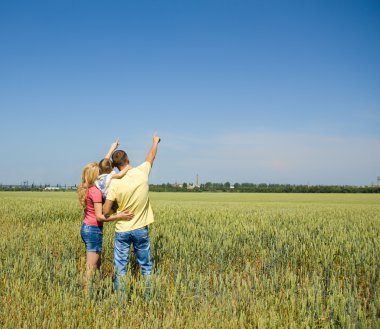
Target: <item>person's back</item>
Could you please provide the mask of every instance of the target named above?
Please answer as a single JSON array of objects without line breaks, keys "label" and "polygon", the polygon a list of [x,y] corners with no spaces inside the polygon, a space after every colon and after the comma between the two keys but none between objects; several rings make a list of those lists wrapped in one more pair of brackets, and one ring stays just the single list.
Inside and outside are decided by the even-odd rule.
[{"label": "person's back", "polygon": [[[149,291],[150,283],[150,276],[152,272],[152,260],[150,248],[149,231],[148,225],[155,221],[149,199],[149,185],[148,178],[157,150],[157,146],[160,141],[159,137],[155,135],[153,138],[153,144],[146,158],[146,161],[138,167],[130,169],[122,179],[116,180],[112,180],[108,192],[106,201],[103,209],[106,216],[110,215],[112,203],[116,200],[119,206],[118,212],[123,211],[127,209],[134,214],[134,218],[126,222],[117,222],[116,227],[114,249],[114,264],[116,270],[114,284],[116,292],[119,290],[120,277],[124,277],[127,271],[129,254],[132,244],[135,254],[147,283],[147,292]],[[117,150],[112,155],[112,163],[120,170],[124,170],[129,164],[129,160],[127,154],[121,150]],[[124,281],[121,280],[122,292],[125,288]]]},{"label": "person's back", "polygon": [[130,221],[121,221],[117,222],[115,228],[116,232],[124,232],[134,230],[149,225],[155,220],[149,199],[149,185],[148,178],[151,168],[151,164],[146,161],[144,163],[137,167],[130,169],[124,177],[120,179],[111,181],[107,196],[107,200],[116,201],[119,206],[118,208],[118,212],[123,211],[127,209],[134,214],[134,218]]},{"label": "person's back", "polygon": [[[96,187],[102,192],[103,199],[103,203],[105,202],[108,192],[109,186],[112,180],[122,178],[128,171],[132,167],[127,166],[121,171],[117,174],[113,169],[113,165],[109,158],[103,158],[99,163],[100,173],[95,183]],[[114,142],[111,146],[110,150],[114,149],[118,144],[118,142]],[[116,213],[117,207],[118,209],[116,202],[114,206],[116,205],[116,208],[113,207],[113,209]],[[109,156],[108,154],[105,156]]]}]

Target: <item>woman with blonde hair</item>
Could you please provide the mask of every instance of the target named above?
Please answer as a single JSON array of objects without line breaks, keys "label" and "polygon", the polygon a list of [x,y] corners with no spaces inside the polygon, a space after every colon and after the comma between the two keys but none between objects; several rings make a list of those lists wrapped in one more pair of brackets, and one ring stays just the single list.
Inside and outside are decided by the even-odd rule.
[{"label": "woman with blonde hair", "polygon": [[84,217],[80,233],[86,249],[86,269],[84,285],[86,292],[88,289],[91,277],[96,270],[100,268],[101,264],[102,241],[103,231],[103,223],[118,220],[130,220],[135,216],[131,213],[123,212],[109,216],[104,216],[102,210],[102,192],[96,187],[95,183],[99,175],[100,170],[98,164],[95,162],[86,165],[82,172],[81,182],[78,188],[78,195],[80,203],[84,210]]}]

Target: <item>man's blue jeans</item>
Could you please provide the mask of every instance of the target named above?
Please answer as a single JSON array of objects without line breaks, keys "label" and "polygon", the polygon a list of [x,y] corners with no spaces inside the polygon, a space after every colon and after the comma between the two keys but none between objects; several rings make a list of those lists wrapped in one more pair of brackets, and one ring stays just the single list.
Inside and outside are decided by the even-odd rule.
[{"label": "man's blue jeans", "polygon": [[146,227],[126,232],[115,232],[114,253],[114,264],[116,272],[114,283],[115,290],[117,291],[121,288],[122,293],[126,290],[123,282],[123,278],[126,274],[128,270],[128,263],[131,244],[133,244],[135,254],[142,271],[142,274],[147,281],[148,289],[150,285],[150,278],[152,271],[152,260],[150,248],[149,234],[148,225]]}]

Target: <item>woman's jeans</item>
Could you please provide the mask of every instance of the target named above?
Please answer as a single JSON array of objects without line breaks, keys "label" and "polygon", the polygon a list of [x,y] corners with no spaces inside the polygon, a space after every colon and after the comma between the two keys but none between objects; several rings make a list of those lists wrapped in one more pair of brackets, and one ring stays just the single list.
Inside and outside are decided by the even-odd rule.
[{"label": "woman's jeans", "polygon": [[85,248],[87,252],[96,252],[100,253],[102,250],[103,226],[93,226],[83,223],[82,224],[80,232],[82,239],[85,245]]},{"label": "woman's jeans", "polygon": [[126,232],[115,232],[114,253],[114,264],[116,272],[114,283],[114,290],[124,292],[125,290],[125,284],[123,278],[127,274],[129,255],[131,245],[133,244],[135,254],[138,262],[141,268],[142,274],[146,281],[148,291],[151,283],[150,278],[152,271],[152,260],[150,246],[148,226],[146,227]]}]

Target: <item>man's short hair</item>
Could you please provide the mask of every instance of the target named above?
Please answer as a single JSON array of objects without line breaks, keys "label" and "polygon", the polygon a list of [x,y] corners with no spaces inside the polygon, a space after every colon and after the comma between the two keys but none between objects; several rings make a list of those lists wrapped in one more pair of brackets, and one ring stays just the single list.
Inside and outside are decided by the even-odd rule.
[{"label": "man's short hair", "polygon": [[126,164],[129,164],[129,160],[127,155],[125,151],[121,150],[116,150],[112,155],[112,162],[113,166],[118,168],[120,171],[120,167],[121,167]]}]

